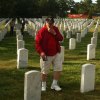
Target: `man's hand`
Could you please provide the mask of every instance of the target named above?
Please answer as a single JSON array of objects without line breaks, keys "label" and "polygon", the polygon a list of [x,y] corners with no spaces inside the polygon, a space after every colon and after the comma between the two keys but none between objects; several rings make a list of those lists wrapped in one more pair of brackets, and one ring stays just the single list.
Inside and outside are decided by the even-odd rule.
[{"label": "man's hand", "polygon": [[53,28],[48,28],[48,31],[54,35],[56,35],[56,33]]},{"label": "man's hand", "polygon": [[43,52],[39,55],[42,57],[43,61],[47,61],[47,58],[44,52]]},{"label": "man's hand", "polygon": [[43,52],[39,55],[43,58],[46,56],[44,52]]}]

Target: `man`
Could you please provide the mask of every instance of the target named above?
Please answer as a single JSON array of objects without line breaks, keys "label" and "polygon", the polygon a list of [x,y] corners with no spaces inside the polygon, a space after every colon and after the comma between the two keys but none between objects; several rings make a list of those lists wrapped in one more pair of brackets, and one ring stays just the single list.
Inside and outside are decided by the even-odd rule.
[{"label": "man", "polygon": [[10,34],[13,35],[14,35],[14,30],[15,22],[15,18],[13,18],[10,23]]},{"label": "man", "polygon": [[25,23],[26,25],[24,17],[21,22],[22,25],[21,30],[22,35],[24,35]]},{"label": "man", "polygon": [[41,28],[38,32],[36,36],[36,49],[37,51],[40,55],[40,64],[41,70],[42,86],[42,91],[46,91],[46,81],[47,75],[50,69],[50,66],[52,63],[54,72],[53,77],[53,82],[51,86],[51,89],[53,89],[57,91],[60,91],[61,89],[59,85],[58,86],[58,81],[60,77],[62,69],[62,62],[59,52],[60,54],[60,48],[61,50],[60,46],[59,41],[62,41],[63,40],[63,36],[60,33],[57,27],[54,26],[54,19],[52,18],[47,18],[44,27]]}]

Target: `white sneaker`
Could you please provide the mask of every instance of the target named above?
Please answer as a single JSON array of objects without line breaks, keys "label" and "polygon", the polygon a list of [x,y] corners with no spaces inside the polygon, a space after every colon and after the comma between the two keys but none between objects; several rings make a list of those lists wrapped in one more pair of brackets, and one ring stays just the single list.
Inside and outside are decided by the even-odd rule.
[{"label": "white sneaker", "polygon": [[52,89],[53,89],[57,91],[61,91],[63,89],[59,88],[61,87],[57,85],[53,85],[52,83],[51,88]]},{"label": "white sneaker", "polygon": [[41,92],[42,91],[46,91],[46,82],[42,82]]},{"label": "white sneaker", "polygon": [[42,86],[41,89],[41,91],[46,91],[46,86]]}]

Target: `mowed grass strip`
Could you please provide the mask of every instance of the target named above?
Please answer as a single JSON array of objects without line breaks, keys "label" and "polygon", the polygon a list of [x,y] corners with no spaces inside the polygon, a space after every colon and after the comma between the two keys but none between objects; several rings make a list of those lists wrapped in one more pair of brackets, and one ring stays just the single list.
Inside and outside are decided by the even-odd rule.
[{"label": "mowed grass strip", "polygon": [[[86,38],[82,38],[82,42],[81,43],[77,43],[76,49],[74,50],[70,50],[68,49],[69,45],[69,40],[67,39],[64,40],[64,43],[61,44],[65,46],[65,60],[63,64],[63,69],[62,76],[59,82],[62,88],[62,91],[58,92],[54,91],[53,92],[50,88],[52,81],[52,77],[53,73],[52,68],[48,76],[47,81],[47,92],[42,92],[42,100],[53,100],[51,99],[60,100],[100,100],[100,67],[99,69],[100,61],[100,40],[99,42],[100,34],[99,32],[98,36],[98,43],[96,51],[96,59],[88,61],[86,60],[87,50],[87,44],[91,43],[91,39],[92,35],[93,32],[89,32],[85,37]],[[39,61],[39,56],[35,50],[35,45],[34,38],[30,36],[29,36],[27,32],[25,32],[24,37],[25,44],[25,48],[29,50],[29,67],[26,69],[20,69],[18,70],[16,66],[17,66],[17,50],[16,37],[15,35],[11,36],[9,35],[9,31],[7,36],[6,34],[6,36],[3,41],[0,42],[0,100],[23,100],[24,96],[24,76],[25,72],[32,70],[39,70],[40,72]],[[87,63],[91,63],[96,65],[96,80],[95,89],[94,91],[82,94],[80,93],[80,89],[81,71],[81,66]]]}]

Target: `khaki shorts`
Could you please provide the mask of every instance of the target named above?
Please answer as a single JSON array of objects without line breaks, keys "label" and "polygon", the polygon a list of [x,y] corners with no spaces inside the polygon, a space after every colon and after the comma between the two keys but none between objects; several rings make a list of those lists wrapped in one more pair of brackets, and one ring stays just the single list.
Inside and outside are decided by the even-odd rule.
[{"label": "khaki shorts", "polygon": [[41,73],[46,74],[48,74],[50,69],[51,64],[52,66],[54,71],[62,71],[62,63],[61,56],[58,52],[55,56],[47,56],[47,61],[43,61],[42,57],[41,59],[40,57],[40,61]]}]

